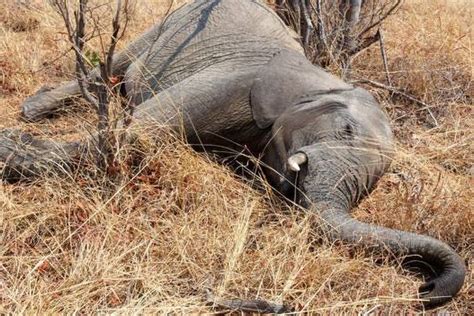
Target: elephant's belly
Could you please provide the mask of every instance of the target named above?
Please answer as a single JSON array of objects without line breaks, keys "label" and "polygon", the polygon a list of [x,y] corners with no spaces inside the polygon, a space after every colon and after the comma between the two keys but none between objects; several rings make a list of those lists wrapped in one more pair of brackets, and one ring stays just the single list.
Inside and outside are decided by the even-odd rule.
[{"label": "elephant's belly", "polygon": [[224,105],[219,106],[213,111],[209,112],[204,120],[193,122],[193,128],[186,132],[188,142],[194,146],[201,147],[217,152],[235,153],[244,150],[254,153],[258,153],[268,131],[260,129],[254,122],[247,96],[241,96],[240,98],[236,97],[233,102],[226,106]]}]

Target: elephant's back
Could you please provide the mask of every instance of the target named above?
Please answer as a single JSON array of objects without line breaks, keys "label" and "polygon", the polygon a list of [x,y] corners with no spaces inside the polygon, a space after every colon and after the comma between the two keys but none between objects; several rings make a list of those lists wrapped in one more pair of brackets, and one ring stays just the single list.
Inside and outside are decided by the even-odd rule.
[{"label": "elephant's back", "polygon": [[[221,63],[223,71],[238,71],[258,67],[268,62],[275,53],[283,48],[288,48],[301,51],[301,47],[295,39],[294,32],[290,31],[270,8],[258,0],[198,0],[182,7],[165,19],[163,26],[149,47],[129,69],[126,75],[133,82],[135,91],[137,87],[136,80],[142,81],[146,89],[156,93],[186,78],[211,66]],[[143,96],[145,91],[140,91],[140,95]]]},{"label": "elephant's back", "polygon": [[[213,41],[217,44],[241,37],[243,42],[245,38],[251,40],[257,38],[263,41],[264,45],[273,42],[282,47],[303,51],[297,40],[297,34],[286,26],[273,10],[261,0],[196,0],[175,11],[164,23],[164,32],[160,36],[162,40],[155,43],[159,47],[168,42],[172,48],[182,49],[202,42]],[[258,45],[248,41],[248,48],[258,49]]]}]

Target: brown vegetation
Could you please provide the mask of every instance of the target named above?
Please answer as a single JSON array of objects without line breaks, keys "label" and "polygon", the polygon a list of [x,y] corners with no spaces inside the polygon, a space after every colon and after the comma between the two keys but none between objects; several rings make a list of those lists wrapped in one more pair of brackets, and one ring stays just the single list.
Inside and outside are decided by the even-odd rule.
[{"label": "brown vegetation", "polygon": [[[275,302],[285,302],[300,311],[322,314],[368,312],[394,314],[415,312],[416,293],[420,280],[403,272],[399,266],[337,244],[329,244],[316,232],[317,218],[293,208],[282,206],[265,188],[253,189],[249,181],[239,179],[226,168],[191,150],[181,141],[163,131],[151,138],[144,136],[133,151],[117,153],[124,163],[114,179],[99,179],[91,164],[74,174],[39,179],[33,183],[0,186],[0,312],[46,314],[79,311],[85,314],[118,311],[123,313],[142,312],[165,313],[213,312],[205,303],[206,289],[223,298],[260,298]],[[469,265],[473,266],[474,193],[472,51],[472,3],[468,0],[405,1],[397,14],[383,24],[390,76],[394,85],[430,105],[424,108],[381,89],[372,89],[390,116],[399,145],[397,158],[374,192],[355,211],[355,216],[365,221],[430,235],[443,240],[456,248]],[[40,136],[70,139],[83,135],[94,126],[93,113],[87,110],[71,111],[61,117],[34,124],[18,122],[19,106],[24,98],[45,84],[54,84],[70,77],[74,70],[74,63],[61,20],[44,1],[30,1],[28,6],[18,6],[21,1],[0,2],[0,127],[19,127]],[[138,1],[124,43],[160,18],[167,10],[166,0]],[[386,76],[378,47],[372,47],[355,57],[352,76],[384,82]],[[473,273],[470,267],[466,283],[460,294],[441,310],[461,315],[473,315]],[[138,165],[131,159],[138,155],[147,158]]]}]

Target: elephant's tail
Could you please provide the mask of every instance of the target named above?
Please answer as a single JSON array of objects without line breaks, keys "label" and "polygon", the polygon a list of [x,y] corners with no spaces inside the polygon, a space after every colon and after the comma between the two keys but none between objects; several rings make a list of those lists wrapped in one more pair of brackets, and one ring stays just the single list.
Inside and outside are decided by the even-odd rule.
[{"label": "elephant's tail", "polygon": [[446,244],[433,238],[412,233],[395,230],[361,222],[351,217],[348,211],[337,207],[330,207],[320,211],[322,218],[328,230],[329,234],[332,238],[372,248],[385,249],[389,250],[394,253],[407,256],[407,260],[414,256],[413,262],[422,262],[432,267],[435,271],[434,276],[422,285],[419,289],[420,296],[424,301],[424,306],[430,308],[444,303],[448,301],[459,292],[463,284],[466,272],[466,268],[464,263],[460,256],[450,247]]}]

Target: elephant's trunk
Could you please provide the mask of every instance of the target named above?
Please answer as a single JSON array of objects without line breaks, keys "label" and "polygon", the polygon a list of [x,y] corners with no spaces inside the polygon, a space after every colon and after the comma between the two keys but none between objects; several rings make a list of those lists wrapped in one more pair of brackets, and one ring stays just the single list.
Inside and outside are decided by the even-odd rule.
[{"label": "elephant's trunk", "polygon": [[437,271],[437,275],[419,288],[420,297],[425,300],[424,305],[428,307],[439,305],[451,299],[462,287],[466,271],[465,266],[462,260],[455,252],[452,248],[440,241],[433,238],[412,233],[395,230],[368,224],[359,221],[351,217],[347,210],[329,205],[325,203],[324,209],[320,211],[321,217],[332,239],[338,239],[347,242],[373,248],[387,249],[399,255],[416,256],[422,261],[433,267]]},{"label": "elephant's trunk", "polygon": [[382,155],[372,154],[368,151],[346,150],[344,146],[320,147],[314,146],[314,148],[300,148],[309,157],[298,186],[303,190],[305,198],[301,200],[303,206],[316,209],[320,215],[331,238],[367,247],[371,249],[387,250],[399,256],[419,257],[412,261],[422,262],[434,269],[435,275],[420,287],[420,297],[426,300],[424,306],[430,307],[444,303],[453,297],[462,287],[466,272],[466,268],[462,260],[451,247],[440,241],[430,237],[386,228],[361,222],[351,217],[349,213],[350,209],[363,195],[371,190],[379,177],[383,174],[388,165]]}]

